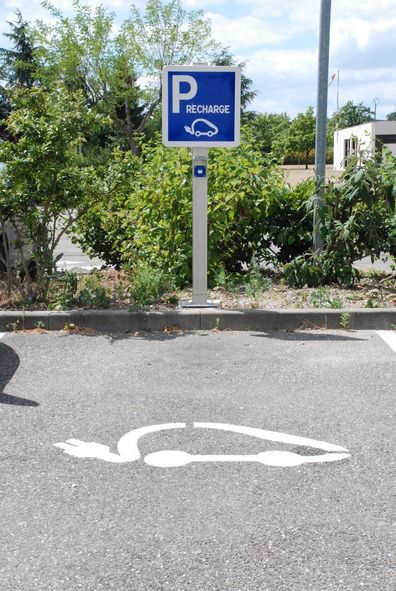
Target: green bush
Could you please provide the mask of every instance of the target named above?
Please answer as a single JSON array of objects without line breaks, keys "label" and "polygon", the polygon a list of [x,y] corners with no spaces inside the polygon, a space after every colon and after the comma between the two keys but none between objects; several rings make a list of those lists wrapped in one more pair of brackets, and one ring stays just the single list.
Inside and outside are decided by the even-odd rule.
[{"label": "green bush", "polygon": [[[25,298],[46,302],[52,276],[56,271],[56,264],[60,257],[54,255],[61,237],[81,215],[89,209],[103,190],[100,172],[88,166],[81,168],[77,156],[79,147],[85,140],[85,135],[101,123],[102,119],[93,115],[84,103],[82,93],[72,93],[60,88],[51,92],[41,87],[14,90],[10,96],[13,109],[5,124],[8,132],[13,139],[0,143],[0,159],[5,165],[0,174],[0,183],[2,190],[0,205],[0,225],[7,221],[13,226],[17,237],[13,245],[19,252],[18,266],[23,269],[24,282],[19,273],[13,273],[9,263],[9,252],[0,253],[0,259],[7,270],[9,287],[13,283]],[[32,249],[33,244],[34,274],[28,263],[25,249]]]},{"label": "green bush", "polygon": [[[385,153],[383,158],[374,158],[369,154],[360,156],[351,162],[336,184],[330,182],[325,188],[325,206],[318,210],[322,237],[324,241],[324,251],[319,256],[309,253],[296,257],[289,263],[285,265],[285,275],[289,285],[301,286],[305,285],[316,286],[322,283],[337,282],[346,285],[352,284],[359,276],[359,271],[353,267],[354,263],[366,256],[370,256],[372,261],[379,258],[383,252],[396,256],[395,185],[396,161],[390,154]],[[313,213],[313,201],[309,211]]]},{"label": "green bush", "polygon": [[[164,148],[159,142],[142,145],[140,157],[116,151],[107,175],[107,193],[102,203],[87,213],[80,221],[76,231],[81,235],[80,243],[89,254],[100,256],[109,264],[129,265],[138,267],[143,264],[162,271],[169,277],[173,277],[178,288],[192,282],[192,152],[186,149]],[[304,204],[312,194],[312,183],[305,183],[293,190],[285,183],[283,174],[272,155],[262,155],[249,138],[245,138],[240,147],[231,150],[213,149],[209,150],[208,177],[208,259],[209,279],[211,283],[221,270],[227,273],[241,273],[247,270],[253,255],[260,261],[273,262],[278,259],[282,262],[291,260],[295,255],[306,251],[311,239],[311,223],[305,219]]]},{"label": "green bush", "polygon": [[73,303],[81,307],[108,308],[110,305],[110,296],[109,298],[110,289],[101,285],[100,277],[97,272],[93,272],[93,273],[84,278],[80,289],[74,299]]},{"label": "green bush", "polygon": [[78,277],[76,273],[66,271],[58,276],[53,276],[52,279],[48,296],[49,302],[48,309],[65,310],[73,306],[101,308],[108,308],[110,305],[109,289],[101,285],[101,279],[99,273],[95,271],[88,275]]},{"label": "green bush", "polygon": [[139,308],[145,306],[157,303],[165,293],[173,290],[173,282],[164,272],[159,269],[154,268],[146,264],[143,264],[136,269],[131,278],[133,287],[130,292],[135,307]]}]

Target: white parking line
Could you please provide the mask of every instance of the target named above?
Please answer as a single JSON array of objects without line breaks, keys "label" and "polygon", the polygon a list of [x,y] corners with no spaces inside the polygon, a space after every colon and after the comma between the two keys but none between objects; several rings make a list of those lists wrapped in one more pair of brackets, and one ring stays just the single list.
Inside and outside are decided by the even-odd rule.
[{"label": "white parking line", "polygon": [[379,336],[387,343],[392,350],[396,352],[396,333],[393,331],[376,331]]},{"label": "white parking line", "polygon": [[6,334],[4,333],[0,333],[0,339]]}]

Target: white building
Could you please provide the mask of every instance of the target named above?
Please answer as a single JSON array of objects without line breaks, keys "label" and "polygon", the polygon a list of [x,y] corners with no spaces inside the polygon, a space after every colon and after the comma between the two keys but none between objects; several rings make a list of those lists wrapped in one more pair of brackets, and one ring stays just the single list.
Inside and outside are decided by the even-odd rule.
[{"label": "white building", "polygon": [[334,133],[334,170],[344,170],[347,164],[349,157],[358,155],[362,151],[368,150],[372,152],[376,149],[380,149],[385,145],[396,157],[396,121],[377,120],[344,129],[339,130]]}]

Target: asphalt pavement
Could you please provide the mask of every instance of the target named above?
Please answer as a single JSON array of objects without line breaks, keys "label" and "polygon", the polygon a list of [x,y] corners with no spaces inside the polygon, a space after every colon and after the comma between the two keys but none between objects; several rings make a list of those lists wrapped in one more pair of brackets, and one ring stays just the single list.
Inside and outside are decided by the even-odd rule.
[{"label": "asphalt pavement", "polygon": [[63,235],[60,240],[54,254],[61,257],[60,258],[57,264],[57,269],[60,271],[65,271],[88,272],[94,269],[100,269],[104,263],[100,258],[96,257],[91,258],[87,255],[83,253],[80,247],[72,242],[69,236]]},{"label": "asphalt pavement", "polygon": [[78,335],[65,332],[1,334],[0,344],[0,506],[0,591],[350,591],[394,591],[396,578],[395,441],[395,392],[396,337],[393,332],[324,330],[292,332],[210,331],[199,330],[168,335],[160,333]]}]

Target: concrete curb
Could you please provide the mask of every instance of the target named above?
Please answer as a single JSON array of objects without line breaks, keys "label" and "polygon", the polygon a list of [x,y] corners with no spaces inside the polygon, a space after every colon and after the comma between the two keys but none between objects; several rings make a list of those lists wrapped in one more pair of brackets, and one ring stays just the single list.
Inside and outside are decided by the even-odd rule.
[{"label": "concrete curb", "polygon": [[312,329],[340,329],[343,315],[348,314],[347,328],[354,330],[391,330],[392,325],[396,325],[396,308],[390,309],[350,309],[280,310],[241,310],[199,309],[141,312],[129,312],[125,310],[86,310],[30,312],[13,311],[0,312],[0,332],[13,331],[15,326],[17,330],[29,330],[40,327],[50,331],[62,330],[66,323],[105,332],[165,331],[165,327],[177,327],[188,330],[210,330],[216,327],[220,330],[253,331]]}]

